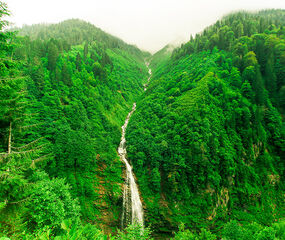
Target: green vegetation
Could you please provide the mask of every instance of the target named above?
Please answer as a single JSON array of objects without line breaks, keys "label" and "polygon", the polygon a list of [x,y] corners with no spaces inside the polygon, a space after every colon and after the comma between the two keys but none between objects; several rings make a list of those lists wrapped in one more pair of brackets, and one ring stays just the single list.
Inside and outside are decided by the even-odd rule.
[{"label": "green vegetation", "polygon": [[[122,202],[121,198],[122,166],[116,151],[121,135],[121,126],[134,101],[138,98],[143,90],[142,82],[148,77],[144,59],[147,55],[135,47],[131,46],[83,21],[77,20],[70,20],[57,25],[25,27],[20,33],[30,36],[17,36],[12,32],[1,32],[1,68],[0,109],[1,113],[0,124],[0,158],[1,179],[0,186],[0,236],[8,236],[14,239],[22,239],[25,235],[32,234],[31,238],[49,231],[50,236],[62,234],[62,222],[67,221],[83,231],[87,222],[92,224],[108,233],[116,230],[119,225]],[[1,17],[8,13],[6,5],[1,3]],[[1,27],[6,24],[2,20]],[[37,36],[36,31],[41,31]]]},{"label": "green vegetation", "polygon": [[[285,230],[284,221],[279,223],[274,223],[272,226],[268,227],[261,226],[261,225],[254,222],[245,226],[241,226],[236,220],[226,223],[222,231],[222,239],[229,240],[258,240],[273,239],[271,240],[278,239],[284,239],[285,235]],[[187,229],[186,231],[183,224],[181,225],[173,240],[214,240],[219,239],[216,235],[207,230],[206,231],[203,227],[200,233],[193,233]]]},{"label": "green vegetation", "polygon": [[229,220],[236,220],[241,224],[249,224],[253,222],[266,226],[284,218],[284,150],[285,136],[284,121],[281,116],[284,112],[285,34],[284,36],[285,10],[269,10],[255,14],[239,13],[229,15],[174,51],[171,57],[159,54],[153,58],[153,75],[148,89],[137,104],[137,110],[132,117],[127,130],[128,155],[134,167],[145,206],[146,221],[159,232],[171,232],[176,230],[178,225],[182,223],[188,228],[199,232],[202,227],[221,237],[221,229]]},{"label": "green vegetation", "polygon": [[[76,19],[68,20],[58,24],[25,26],[17,31],[3,31],[8,23],[2,18],[10,14],[5,3],[0,3],[0,239],[52,239],[56,240],[79,239],[150,239],[157,234],[164,233],[176,239],[245,239],[284,239],[285,230],[284,219],[284,187],[285,131],[284,124],[285,102],[285,10],[268,10],[253,14],[244,12],[229,15],[172,52],[172,46],[167,46],[153,56],[150,64],[153,74],[147,90],[143,92],[143,85],[149,77],[144,59],[150,59],[150,55],[102,31],[91,24]],[[137,109],[130,120],[126,135],[128,155],[136,175],[143,201],[146,225],[143,232],[140,226],[132,225],[119,231],[122,202],[123,167],[116,150],[120,141],[122,124],[133,103],[137,101]]]}]

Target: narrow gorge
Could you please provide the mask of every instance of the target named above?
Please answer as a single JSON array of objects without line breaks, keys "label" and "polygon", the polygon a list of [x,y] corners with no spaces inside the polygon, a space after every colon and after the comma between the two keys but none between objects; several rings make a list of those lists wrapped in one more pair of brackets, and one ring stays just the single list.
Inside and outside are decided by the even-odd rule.
[{"label": "narrow gorge", "polygon": [[[285,239],[284,199],[285,187],[285,116],[285,10],[281,9],[231,13],[209,26],[180,46],[170,43],[155,53],[145,51],[105,32],[91,23],[74,18],[55,24],[39,24],[12,29],[8,28],[5,18],[10,15],[7,4],[0,0],[0,234],[0,240],[64,240],[69,239],[92,240],[215,240],[219,239],[244,240]],[[154,45],[156,39],[150,38]],[[113,14],[104,14],[109,18]]]},{"label": "narrow gorge", "polygon": [[122,218],[121,222],[122,228],[126,226],[135,222],[139,223],[139,224],[143,225],[143,211],[138,189],[131,166],[127,160],[126,142],[125,135],[127,126],[131,116],[136,108],[136,103],[134,103],[132,110],[128,115],[122,128],[122,135],[120,144],[118,150],[120,157],[121,161],[125,163],[126,167],[126,178],[124,186],[123,199],[123,209]]},{"label": "narrow gorge", "polygon": [[[130,224],[135,224],[133,223],[139,224],[142,228],[144,224],[143,209],[142,204],[139,193],[134,174],[132,170],[132,166],[130,164],[127,159],[126,140],[125,136],[127,127],[130,119],[132,115],[136,109],[136,103],[133,104],[132,110],[128,114],[123,126],[122,127],[122,134],[120,143],[118,148],[118,152],[120,159],[126,166],[126,174],[123,193],[123,208],[121,220],[121,226],[122,228],[126,227]],[[151,77],[151,70],[149,67],[149,62],[145,62],[148,69],[149,76],[146,83],[144,85],[144,91],[146,91],[149,82]]]}]

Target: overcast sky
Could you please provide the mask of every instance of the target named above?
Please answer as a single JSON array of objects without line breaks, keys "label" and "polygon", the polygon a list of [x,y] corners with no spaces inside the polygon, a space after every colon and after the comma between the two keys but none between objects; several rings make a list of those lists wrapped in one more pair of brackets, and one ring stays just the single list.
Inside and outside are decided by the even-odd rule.
[{"label": "overcast sky", "polygon": [[255,10],[269,8],[280,8],[285,9],[285,0],[4,0],[7,4],[13,16],[8,19],[19,27],[23,24],[48,23],[55,23],[72,18],[79,18],[90,22],[105,31],[119,37],[128,43],[134,44],[142,49],[154,52],[158,50],[167,44],[174,41],[188,40],[190,35],[201,31],[207,26],[212,24],[218,19],[229,12],[243,9],[246,10]]}]

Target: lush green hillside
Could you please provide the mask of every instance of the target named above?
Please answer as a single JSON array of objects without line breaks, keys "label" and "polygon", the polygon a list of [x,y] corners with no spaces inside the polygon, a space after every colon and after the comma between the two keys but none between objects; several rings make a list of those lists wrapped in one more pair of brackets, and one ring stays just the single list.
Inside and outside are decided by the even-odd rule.
[{"label": "lush green hillside", "polygon": [[108,232],[118,228],[122,203],[121,186],[123,182],[122,169],[116,150],[120,140],[122,124],[133,103],[143,91],[142,83],[148,77],[144,59],[146,54],[116,38],[107,34],[88,23],[78,20],[70,20],[59,24],[47,26],[43,25],[22,28],[21,33],[29,36],[19,37],[10,32],[1,33],[1,117],[0,121],[1,137],[0,153],[1,151],[0,220],[1,234],[6,234],[14,239],[22,239],[25,230],[28,235],[48,228],[52,230],[51,234],[60,233],[62,220],[67,220],[71,223],[89,222]]},{"label": "lush green hillside", "polygon": [[170,44],[168,45],[167,45],[163,48],[157,52],[151,57],[150,66],[151,69],[156,69],[156,70],[160,68],[161,66],[162,68],[171,56],[172,55],[172,51],[176,48],[172,45]]},{"label": "lush green hillside", "polygon": [[[285,46],[284,24],[285,10],[270,10],[254,14],[248,13],[238,13],[227,16],[179,48],[175,49],[170,60],[167,55],[159,54],[153,58],[154,73],[148,89],[137,104],[137,109],[130,122],[127,132],[128,152],[138,179],[146,211],[146,221],[158,231],[171,233],[181,223],[195,232],[204,227],[221,237],[221,228],[227,222],[234,219],[245,225],[255,222],[265,226],[284,218],[284,139],[284,121],[281,116],[284,112]],[[157,64],[158,58],[165,59],[163,64]]]},{"label": "lush green hillside", "polygon": [[149,228],[132,225],[123,230],[119,231],[122,202],[123,167],[118,157],[117,150],[121,135],[121,127],[133,103],[137,101],[137,109],[131,117],[126,134],[128,157],[132,163],[144,205],[146,225],[150,225],[155,236],[164,234],[176,240],[193,239],[197,240],[214,239],[246,240],[251,239],[284,239],[284,175],[285,143],[284,118],[285,96],[285,12],[281,10],[268,10],[253,14],[244,12],[229,15],[172,52],[173,47],[168,45],[153,56],[150,64],[153,74],[147,90],[143,92],[143,85],[149,77],[145,61],[150,59],[150,55],[97,28],[91,24],[77,19],[68,20],[58,24],[25,26],[17,30],[19,33],[3,31],[7,24],[3,19],[9,12],[6,5],[0,1],[0,239],[49,240],[88,239],[139,239],[150,240],[152,234]]},{"label": "lush green hillside", "polygon": [[[109,48],[116,48],[125,50],[132,53],[133,55],[137,55],[137,57],[141,57],[142,53],[137,47],[128,44],[124,42],[120,39],[105,32],[91,24],[79,19],[70,19],[57,24],[37,24],[29,26],[25,25],[20,29],[13,29],[19,32],[19,35],[25,36],[29,36],[33,40],[39,39],[40,40],[48,40],[52,38],[59,39],[63,40],[63,44],[72,45],[82,44],[84,41],[91,42],[95,41],[100,43],[102,47]],[[148,56],[150,54],[145,52],[144,51],[144,55]]]}]

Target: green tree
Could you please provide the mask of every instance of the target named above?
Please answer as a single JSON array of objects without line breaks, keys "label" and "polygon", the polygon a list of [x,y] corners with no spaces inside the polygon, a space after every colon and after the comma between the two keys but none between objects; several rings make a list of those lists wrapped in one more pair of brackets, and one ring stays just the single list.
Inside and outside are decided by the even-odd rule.
[{"label": "green tree", "polygon": [[79,53],[79,51],[76,56],[76,69],[79,71],[81,71],[81,60],[82,62],[81,57]]},{"label": "green tree", "polygon": [[151,236],[151,232],[149,228],[142,228],[142,226],[135,224],[131,224],[133,225],[130,225],[122,231],[119,230],[117,235],[115,239],[120,240],[134,240],[138,239],[143,240],[153,240],[153,238]]},{"label": "green tree", "polygon": [[79,221],[80,211],[80,207],[77,200],[73,199],[70,193],[70,187],[65,183],[63,179],[54,179],[50,180],[48,177],[43,174],[40,174],[37,181],[38,181],[32,191],[31,198],[28,206],[29,208],[28,217],[27,217],[29,224],[32,229],[41,229],[47,226],[48,227],[53,228],[55,232],[59,231],[62,221],[66,219],[71,219],[74,224]]},{"label": "green tree", "polygon": [[48,68],[50,71],[54,71],[56,66],[56,62],[59,54],[58,53],[58,49],[55,43],[54,44],[54,40],[50,40],[48,43],[47,49],[48,63]]},{"label": "green tree", "polygon": [[88,52],[88,42],[85,42],[84,47],[84,59],[86,59]]},{"label": "green tree", "polygon": [[223,237],[227,240],[239,240],[244,239],[244,235],[242,227],[241,227],[237,221],[230,221],[224,226],[223,233]]},{"label": "green tree", "polygon": [[274,97],[276,96],[277,88],[277,80],[276,75],[274,69],[274,59],[273,54],[270,54],[269,58],[267,60],[265,68],[265,81],[266,79],[265,85],[269,93],[270,97]]},{"label": "green tree", "polygon": [[62,75],[62,81],[68,86],[72,86],[72,74],[66,62],[63,63],[65,64],[63,64],[61,73]]}]

